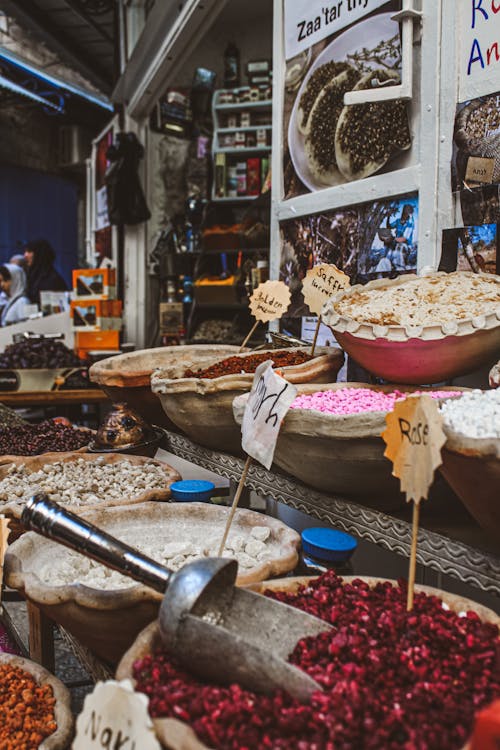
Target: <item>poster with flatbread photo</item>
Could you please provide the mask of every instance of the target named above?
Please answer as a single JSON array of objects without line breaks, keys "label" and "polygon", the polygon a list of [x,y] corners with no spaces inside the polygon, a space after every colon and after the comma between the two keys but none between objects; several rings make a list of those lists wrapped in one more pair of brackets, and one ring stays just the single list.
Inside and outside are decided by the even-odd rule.
[{"label": "poster with flatbread photo", "polygon": [[364,3],[335,3],[327,6],[319,0],[285,0],[284,9],[286,71],[285,78],[284,117],[285,144],[283,158],[284,181],[286,198],[365,178],[382,171],[390,171],[408,166],[412,163],[411,138],[406,102],[394,100],[367,105],[344,106],[344,96],[348,91],[400,84],[401,60],[400,25],[392,18],[401,8],[401,1],[368,0]]}]

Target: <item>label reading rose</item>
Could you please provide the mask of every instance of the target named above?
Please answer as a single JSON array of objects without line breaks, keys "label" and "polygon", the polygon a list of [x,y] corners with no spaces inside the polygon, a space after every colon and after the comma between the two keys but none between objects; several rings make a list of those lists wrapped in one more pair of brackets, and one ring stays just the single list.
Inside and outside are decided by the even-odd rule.
[{"label": "label reading rose", "polygon": [[393,462],[393,475],[400,479],[401,491],[406,493],[406,501],[412,500],[417,503],[426,498],[433,482],[435,470],[442,464],[441,449],[446,440],[442,426],[443,420],[436,402],[429,395],[411,396],[396,404],[395,409],[386,416],[387,427],[382,436],[387,446],[384,455]]},{"label": "label reading rose", "polygon": [[291,301],[291,295],[290,291],[284,282],[278,281],[267,281],[260,284],[253,292],[250,298],[250,309],[253,316],[259,321],[264,323],[281,318],[288,308]]},{"label": "label reading rose", "polygon": [[317,315],[321,315],[321,311],[324,303],[330,299],[333,295],[349,286],[350,282],[349,277],[332,264],[320,264],[307,271],[305,279],[303,281],[303,294],[305,302],[308,306],[311,312]]}]

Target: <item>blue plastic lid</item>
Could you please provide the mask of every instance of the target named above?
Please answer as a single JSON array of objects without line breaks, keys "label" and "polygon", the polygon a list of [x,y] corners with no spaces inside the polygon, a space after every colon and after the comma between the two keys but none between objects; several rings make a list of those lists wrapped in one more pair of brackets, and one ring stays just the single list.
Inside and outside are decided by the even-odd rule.
[{"label": "blue plastic lid", "polygon": [[215,489],[215,484],[202,479],[183,479],[179,482],[174,482],[170,486],[170,490],[174,499],[181,500],[207,500]]},{"label": "blue plastic lid", "polygon": [[336,562],[344,562],[348,560],[354,552],[358,544],[357,540],[352,536],[344,532],[333,529],[317,527],[313,527],[304,530],[301,535],[303,549],[305,553],[321,560]]}]

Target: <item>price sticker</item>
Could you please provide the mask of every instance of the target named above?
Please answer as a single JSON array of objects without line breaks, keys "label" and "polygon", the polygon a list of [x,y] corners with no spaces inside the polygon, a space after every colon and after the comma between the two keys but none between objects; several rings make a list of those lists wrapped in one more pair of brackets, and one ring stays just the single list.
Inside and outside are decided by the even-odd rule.
[{"label": "price sticker", "polygon": [[393,411],[386,416],[387,427],[382,436],[387,446],[384,455],[393,462],[393,475],[400,479],[401,491],[406,493],[406,500],[417,503],[426,498],[433,481],[435,470],[442,464],[441,449],[447,439],[442,427],[443,421],[436,401],[427,395],[409,397],[397,403]]},{"label": "price sticker", "polygon": [[291,301],[291,294],[289,289],[285,283],[281,281],[267,281],[260,284],[253,292],[250,298],[250,309],[253,316],[260,322],[269,322],[281,318],[288,308]]},{"label": "price sticker", "polygon": [[274,371],[272,367],[272,361],[265,361],[256,370],[251,391],[246,405],[242,423],[242,447],[246,453],[270,470],[281,424],[297,393],[297,389]]},{"label": "price sticker", "polygon": [[320,264],[307,271],[303,284],[302,290],[305,302],[308,306],[311,312],[317,315],[321,315],[323,304],[335,294],[350,286],[350,280],[346,273],[340,271],[334,264]]},{"label": "price sticker", "polygon": [[148,713],[148,699],[145,694],[134,692],[132,684],[128,679],[120,682],[111,681],[99,682],[94,689],[85,699],[83,711],[77,718],[75,739],[71,750],[162,750],[155,734],[153,725]]}]

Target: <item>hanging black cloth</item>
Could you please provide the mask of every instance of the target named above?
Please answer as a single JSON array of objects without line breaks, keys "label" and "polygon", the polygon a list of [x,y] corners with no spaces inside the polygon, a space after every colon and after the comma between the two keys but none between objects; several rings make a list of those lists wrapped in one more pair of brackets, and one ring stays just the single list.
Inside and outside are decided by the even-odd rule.
[{"label": "hanging black cloth", "polygon": [[107,190],[108,212],[110,223],[114,225],[125,224],[137,224],[148,220],[151,215],[148,209],[139,179],[138,172],[139,161],[144,157],[144,149],[134,133],[127,133],[121,132],[116,135],[114,144],[107,150],[106,156],[111,163],[106,171],[105,182]]}]

